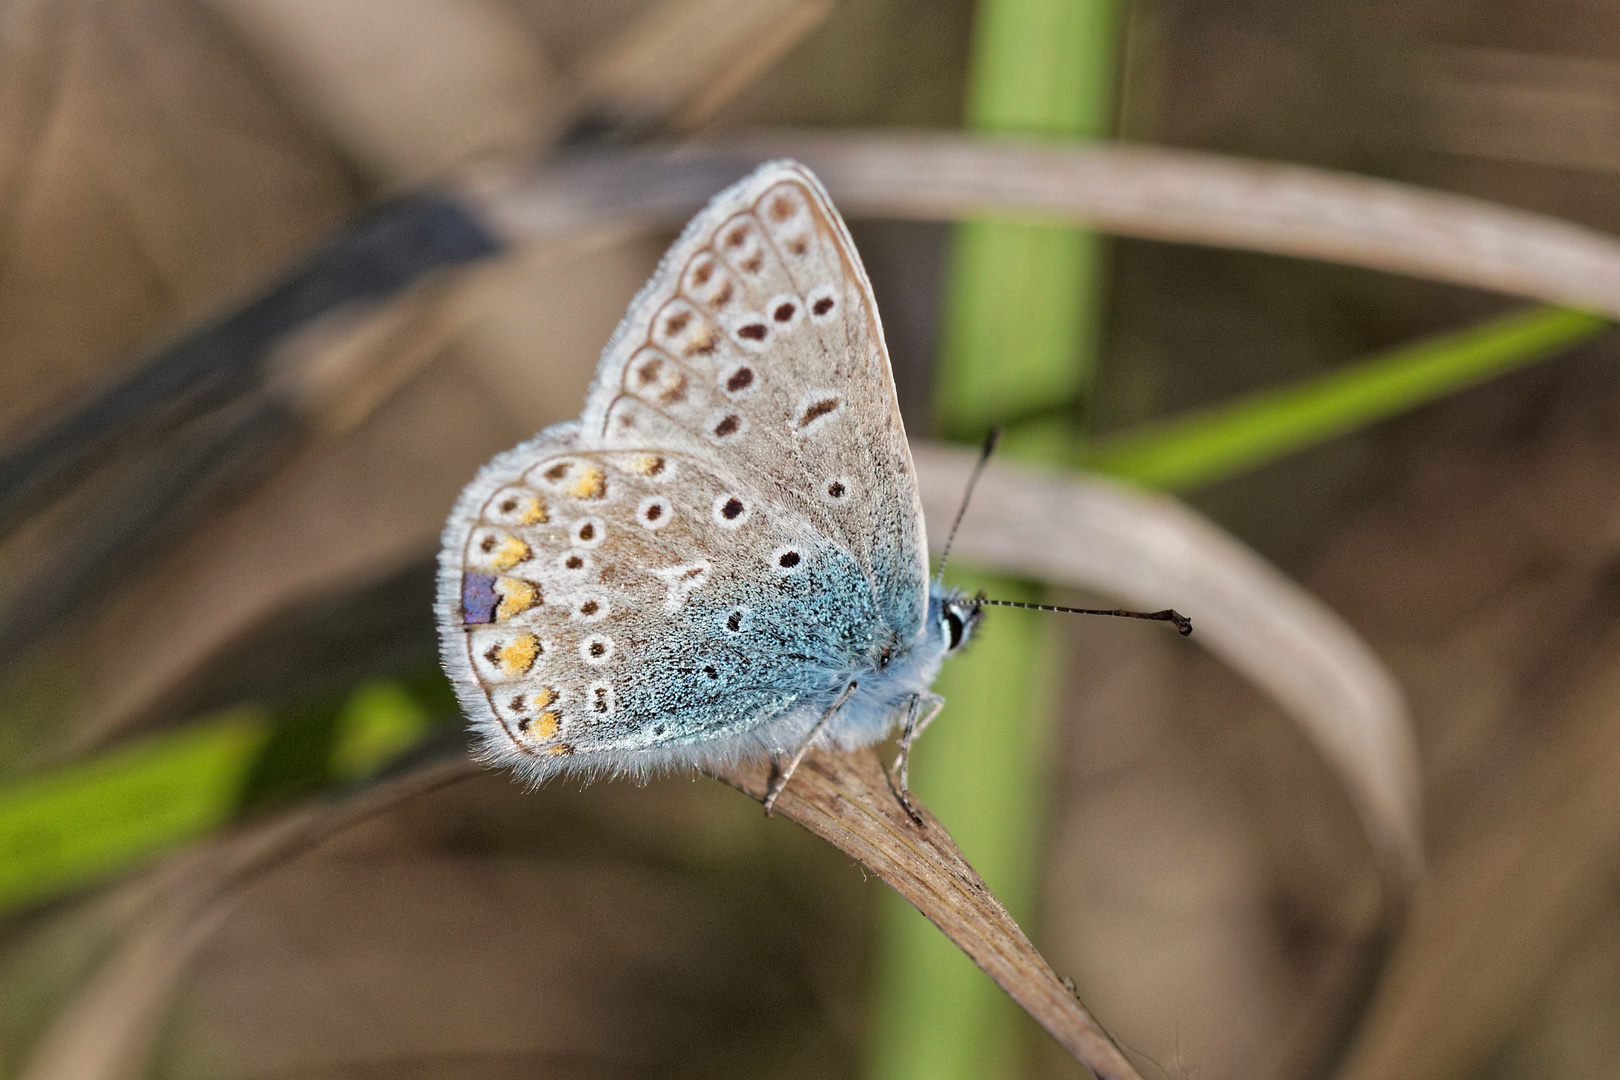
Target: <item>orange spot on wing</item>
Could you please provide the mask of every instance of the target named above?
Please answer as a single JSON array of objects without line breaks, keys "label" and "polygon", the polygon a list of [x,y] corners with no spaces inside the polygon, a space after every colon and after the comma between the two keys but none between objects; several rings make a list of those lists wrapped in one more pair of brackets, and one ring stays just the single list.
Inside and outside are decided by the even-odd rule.
[{"label": "orange spot on wing", "polygon": [[493,554],[492,565],[499,570],[507,570],[527,560],[531,556],[531,551],[527,544],[515,537],[508,536],[501,541],[498,548]]},{"label": "orange spot on wing", "polygon": [[535,738],[541,740],[550,739],[556,735],[560,726],[560,720],[558,714],[554,711],[546,711],[539,714],[529,726],[528,733]]},{"label": "orange spot on wing", "polygon": [[533,665],[540,652],[540,643],[534,635],[529,633],[522,633],[515,636],[504,644],[496,645],[485,655],[493,663],[498,666],[503,674],[513,677],[526,673]]},{"label": "orange spot on wing", "polygon": [[496,509],[502,517],[515,520],[517,524],[530,525],[547,522],[548,514],[544,502],[537,496],[512,493],[505,496],[496,504]]},{"label": "orange spot on wing", "polygon": [[591,500],[603,498],[606,494],[606,473],[599,467],[591,465],[582,468],[579,475],[567,491],[574,499]]},{"label": "orange spot on wing", "polygon": [[636,457],[630,463],[630,468],[636,473],[646,476],[655,476],[661,474],[666,466],[665,458],[651,454],[644,454]]},{"label": "orange spot on wing", "polygon": [[501,598],[494,614],[497,621],[507,620],[535,606],[540,600],[540,590],[534,583],[515,578],[500,578],[494,586]]}]

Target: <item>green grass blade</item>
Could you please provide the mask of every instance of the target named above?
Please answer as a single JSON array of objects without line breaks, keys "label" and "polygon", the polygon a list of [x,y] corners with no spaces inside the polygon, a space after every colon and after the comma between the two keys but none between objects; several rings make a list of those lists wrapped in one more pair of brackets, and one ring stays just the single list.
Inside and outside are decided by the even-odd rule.
[{"label": "green grass blade", "polygon": [[1603,333],[1612,325],[1600,316],[1559,308],[1539,308],[1511,314],[1460,332],[1427,340],[1357,362],[1330,374],[1292,386],[1264,391],[1181,418],[1148,425],[1095,444],[1082,459],[1087,468],[1152,487],[1184,491],[1221,480],[1541,359]]},{"label": "green grass blade", "polygon": [[[964,654],[952,660],[937,686],[947,697],[947,707],[914,748],[911,785],[948,827],[969,860],[1017,919],[1026,922],[1035,906],[1045,793],[1044,777],[1050,730],[1044,719],[1051,714],[1057,656],[1049,623],[1037,612],[997,609],[994,626]],[[957,1077],[1012,1076],[1019,1074],[1021,1016],[1015,1004],[957,948],[898,895],[885,891],[881,898],[874,989],[878,1029],[867,1068],[869,1077],[944,1080]],[[1001,598],[1032,601],[1042,598],[1038,588],[985,575],[952,574],[963,587],[992,589]]]},{"label": "green grass blade", "polygon": [[268,734],[269,726],[263,716],[247,710],[172,734],[154,737],[79,764],[47,771],[0,790],[0,912],[12,910],[108,877],[223,824],[235,812],[245,779]]},{"label": "green grass blade", "polygon": [[[992,424],[1043,413],[1046,421],[1011,426],[1002,445],[1004,456],[1056,462],[1072,459],[1079,432],[1074,420],[1091,383],[1103,306],[1104,247],[1096,235],[1068,228],[985,219],[957,226],[949,268],[934,400],[938,428],[952,438],[977,442]],[[1016,916],[1028,919],[1036,891],[1044,771],[1042,763],[1050,738],[1049,697],[1058,672],[1047,625],[1027,612],[998,612],[973,650],[949,663],[937,686],[950,704],[918,746],[912,776],[921,796],[952,832],[968,857]],[[915,911],[890,893],[881,900],[868,1076],[881,1080],[944,1080],[1017,1075],[1020,1061],[1020,1015],[1009,999]],[[1116,0],[979,0],[969,78],[967,124],[975,130],[1075,139],[1109,134],[1117,15]],[[980,579],[996,596],[1037,598],[1039,590],[1015,581]]]},{"label": "green grass blade", "polygon": [[[108,879],[229,823],[233,818],[284,797],[297,797],[368,776],[420,743],[440,719],[457,714],[446,678],[435,668],[403,680],[373,679],[334,701],[309,703],[277,713],[246,707],[173,733],[148,738],[81,763],[43,772],[0,788],[0,915]],[[273,757],[278,775],[269,796],[256,789]]]},{"label": "green grass blade", "polygon": [[327,771],[331,777],[342,780],[354,780],[371,775],[417,744],[429,733],[432,717],[429,708],[396,681],[373,678],[351,691],[337,716]]}]

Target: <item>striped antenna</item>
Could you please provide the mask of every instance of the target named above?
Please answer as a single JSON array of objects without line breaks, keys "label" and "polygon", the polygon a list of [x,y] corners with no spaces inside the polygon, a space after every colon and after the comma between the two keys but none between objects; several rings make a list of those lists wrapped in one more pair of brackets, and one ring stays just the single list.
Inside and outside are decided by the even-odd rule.
[{"label": "striped antenna", "polygon": [[1051,612],[1110,616],[1169,622],[1175,625],[1181,636],[1189,636],[1192,632],[1191,620],[1172,609],[1167,609],[1155,612],[1142,612],[1119,609],[1084,609],[1042,604],[990,599],[981,595],[975,599],[975,603],[988,606],[999,606]]},{"label": "striped antenna", "polygon": [[967,483],[962,500],[942,551],[935,581],[942,581],[945,567],[958,529],[962,521],[976,486],[1001,436],[1001,426],[995,426],[987,435],[979,459]]}]

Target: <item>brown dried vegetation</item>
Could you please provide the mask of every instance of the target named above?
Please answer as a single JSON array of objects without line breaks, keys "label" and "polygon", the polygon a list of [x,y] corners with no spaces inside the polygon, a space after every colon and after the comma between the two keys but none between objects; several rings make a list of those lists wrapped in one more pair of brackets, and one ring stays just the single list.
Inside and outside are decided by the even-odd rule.
[{"label": "brown dried vegetation", "polygon": [[[728,135],[750,127],[955,127],[970,9],[905,0],[561,3],[550,0],[13,0],[0,14],[0,427],[25,434],[174,337],[246,300],[345,220],[386,195],[441,181],[484,201],[492,222],[534,241],[499,260],[429,276],[392,301],[316,321],[279,348],[259,397],[283,410],[265,438],[221,442],[237,454],[133,566],[84,581],[85,600],[11,656],[0,689],[0,778],[81,756],[245,698],[271,700],[428,659],[425,565],[454,492],[488,456],[577,411],[599,349],[663,246],[642,223],[674,224],[689,205],[626,208],[544,203],[520,168],[573,133]],[[1149,1072],[1216,1077],[1599,1078],[1620,1061],[1620,911],[1610,886],[1620,848],[1614,492],[1620,491],[1619,385],[1610,341],[1201,494],[1192,503],[1304,582],[1320,604],[1186,510],[1075,483],[1058,508],[1091,508],[1096,536],[1076,564],[1021,563],[969,520],[963,553],[1128,600],[1133,586],[1162,598],[1178,579],[1118,538],[1147,521],[1199,538],[1210,648],[1225,664],[1150,628],[1074,626],[1035,943]],[[532,792],[454,762],[265,816],[125,881],[0,924],[0,1075],[46,1080],[176,1077],[742,1076],[851,1074],[859,1055],[871,890],[842,854],[711,782]],[[1620,153],[1579,121],[1615,115],[1620,15],[1571,1],[1533,20],[1508,5],[1145,3],[1134,9],[1121,129],[1141,142],[1364,172],[1620,233],[1612,188]],[[1497,309],[1500,297],[1354,269],[1134,240],[1116,246],[1111,344],[1095,414],[1104,430],[1305,373]],[[1308,243],[1243,243],[1618,310],[1609,240],[1516,218],[1520,280],[1430,243],[1431,264]],[[129,502],[220,432],[204,425],[162,451],[126,444],[5,543],[7,597],[141,508]],[[916,222],[856,226],[878,288],[907,408],[922,401],[942,231]],[[897,206],[881,182],[884,142],[795,142],[846,170],[851,210],[927,220],[958,212],[942,204]],[[1032,952],[1007,979],[1068,1047],[1108,1059]],[[1170,227],[1156,203],[1103,222],[1135,236],[1232,243],[1214,203]],[[1407,699],[1345,704],[1289,686],[1289,673],[1376,679],[1382,661]],[[1400,746],[1334,755],[1335,724],[1377,721],[1397,744],[1411,713],[1422,776],[1402,779]],[[1173,181],[1188,162],[1125,155],[1069,164]],[[959,461],[920,453],[932,521],[958,484]],[[1075,1076],[1079,1068],[1044,1036],[1030,1041],[1030,1069]],[[806,784],[782,810],[810,823],[827,788]],[[858,767],[881,803],[866,761],[812,761],[806,780]],[[1019,933],[986,905],[974,932]]]}]

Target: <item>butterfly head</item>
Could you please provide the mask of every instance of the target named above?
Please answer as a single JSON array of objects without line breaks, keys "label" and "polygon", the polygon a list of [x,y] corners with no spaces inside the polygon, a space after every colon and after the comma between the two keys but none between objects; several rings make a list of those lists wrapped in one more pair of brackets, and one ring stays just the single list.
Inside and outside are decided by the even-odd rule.
[{"label": "butterfly head", "polygon": [[931,591],[929,629],[935,634],[945,656],[953,655],[966,645],[975,631],[983,615],[982,596],[971,598],[961,591],[945,587],[936,582]]}]

